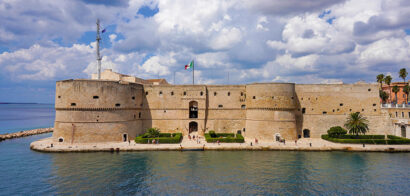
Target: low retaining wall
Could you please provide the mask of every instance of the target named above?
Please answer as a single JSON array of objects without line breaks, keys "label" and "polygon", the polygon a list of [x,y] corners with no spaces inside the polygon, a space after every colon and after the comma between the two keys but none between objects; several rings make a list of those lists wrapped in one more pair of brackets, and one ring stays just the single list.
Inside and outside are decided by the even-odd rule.
[{"label": "low retaining wall", "polygon": [[205,151],[209,150],[218,151],[337,151],[360,152],[410,152],[410,145],[365,145],[365,148],[361,145],[353,145],[339,144],[327,146],[314,146],[310,147],[305,145],[303,146],[293,146],[263,145],[235,144],[232,145],[228,144],[215,145],[217,144],[200,144],[193,146],[194,145],[174,144],[130,144],[125,142],[121,143],[91,144],[62,144],[54,143],[48,138],[47,138],[31,143],[30,148],[33,150],[45,152],[99,152],[103,151],[108,152],[131,151]]},{"label": "low retaining wall", "polygon": [[0,134],[0,141],[8,139],[18,138],[23,137],[34,135],[46,133],[53,132],[53,128],[38,128],[40,129],[36,129],[23,131],[13,133],[5,134]]}]

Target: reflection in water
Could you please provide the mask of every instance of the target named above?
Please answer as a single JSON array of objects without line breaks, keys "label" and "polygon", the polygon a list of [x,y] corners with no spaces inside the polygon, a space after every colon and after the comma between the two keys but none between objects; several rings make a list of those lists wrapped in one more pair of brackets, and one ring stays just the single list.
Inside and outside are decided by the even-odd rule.
[{"label": "reflection in water", "polygon": [[[410,156],[406,154],[360,153],[328,152],[268,152],[236,151],[228,152],[206,151],[204,152],[132,152],[110,153],[75,153],[53,154],[52,163],[53,178],[49,179],[50,186],[55,187],[55,194],[106,194],[139,194],[198,195],[236,195],[240,194],[259,195],[281,194],[292,195],[349,194],[379,194],[393,191],[399,195],[409,193],[409,165],[397,163],[394,167],[388,166],[391,162],[388,157],[396,159],[409,161]],[[406,173],[398,172],[399,167]],[[396,182],[392,185],[389,181]]]}]

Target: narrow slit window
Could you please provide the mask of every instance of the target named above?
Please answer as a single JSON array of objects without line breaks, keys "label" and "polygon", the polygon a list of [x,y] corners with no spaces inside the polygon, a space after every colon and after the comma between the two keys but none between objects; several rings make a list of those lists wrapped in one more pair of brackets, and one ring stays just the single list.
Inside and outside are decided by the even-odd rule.
[{"label": "narrow slit window", "polygon": [[200,95],[201,96],[203,96],[203,92],[201,90]]},{"label": "narrow slit window", "polygon": [[141,112],[139,112],[139,118],[141,118]]},{"label": "narrow slit window", "polygon": [[99,96],[93,96],[93,99],[99,99]]},{"label": "narrow slit window", "polygon": [[71,106],[76,106],[76,103],[71,103]]},{"label": "narrow slit window", "polygon": [[115,106],[116,107],[120,107],[121,104],[120,103],[116,103]]},{"label": "narrow slit window", "polygon": [[227,95],[230,96],[230,92],[228,92]]},{"label": "narrow slit window", "polygon": [[302,114],[305,114],[306,110],[306,108],[302,108]]},{"label": "narrow slit window", "polygon": [[171,96],[175,95],[174,94],[173,90],[171,93]]},{"label": "narrow slit window", "polygon": [[183,94],[185,97],[187,93],[186,92],[185,90]]}]

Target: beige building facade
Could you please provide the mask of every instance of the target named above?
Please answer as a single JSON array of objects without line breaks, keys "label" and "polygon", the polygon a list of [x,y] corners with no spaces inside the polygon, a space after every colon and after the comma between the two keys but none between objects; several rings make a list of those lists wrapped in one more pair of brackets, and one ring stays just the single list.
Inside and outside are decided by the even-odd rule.
[{"label": "beige building facade", "polygon": [[55,128],[52,138],[56,141],[74,143],[114,142],[131,140],[151,127],[159,128],[163,132],[181,132],[185,135],[195,132],[201,135],[212,130],[219,132],[240,133],[247,139],[257,139],[261,141],[273,141],[279,138],[290,140],[307,137],[319,138],[323,134],[332,126],[342,126],[350,112],[359,112],[369,119],[370,134],[394,134],[394,126],[387,110],[381,109],[378,93],[378,84],[311,84],[307,85],[290,83],[257,83],[242,85],[170,85],[164,80],[145,80],[116,73],[106,69],[102,74],[102,80],[65,80],[56,82],[56,98],[55,102],[56,114]]}]

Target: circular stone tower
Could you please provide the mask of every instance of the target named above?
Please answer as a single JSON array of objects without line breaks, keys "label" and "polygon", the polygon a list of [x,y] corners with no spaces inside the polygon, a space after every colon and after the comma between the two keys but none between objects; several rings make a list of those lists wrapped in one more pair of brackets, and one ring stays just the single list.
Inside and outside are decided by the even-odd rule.
[{"label": "circular stone tower", "polygon": [[90,80],[65,80],[56,82],[56,95],[55,102],[56,116],[53,135],[54,142],[81,143],[108,142],[116,142],[132,140],[137,134],[141,132],[142,125],[139,114],[141,110],[143,86],[139,84],[114,81]]},{"label": "circular stone tower", "polygon": [[262,141],[274,141],[278,138],[283,138],[289,140],[293,140],[297,138],[295,114],[296,104],[295,87],[295,83],[256,83],[254,84],[246,85],[246,128],[245,137],[251,141],[255,138]]}]

